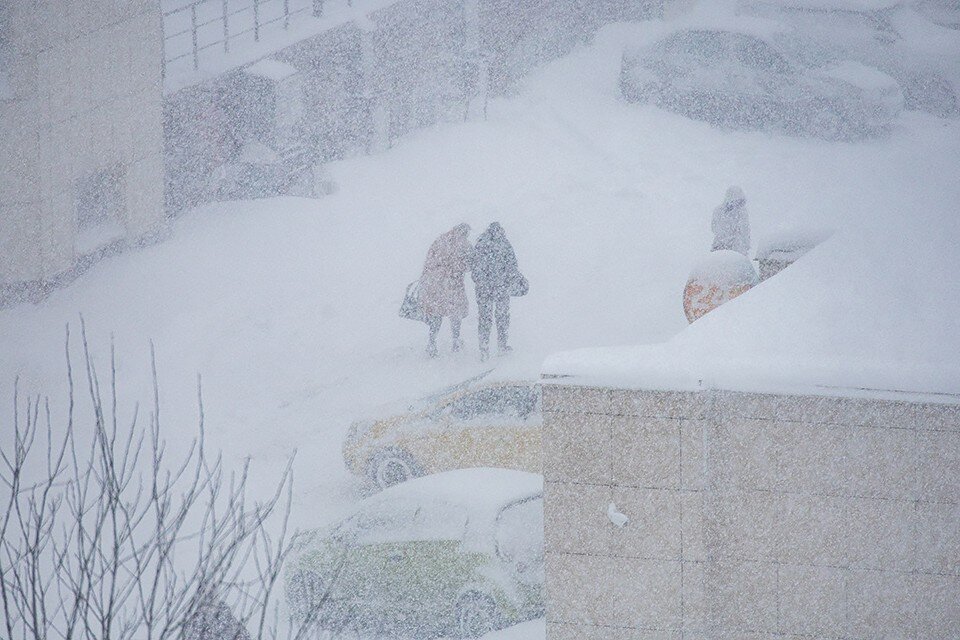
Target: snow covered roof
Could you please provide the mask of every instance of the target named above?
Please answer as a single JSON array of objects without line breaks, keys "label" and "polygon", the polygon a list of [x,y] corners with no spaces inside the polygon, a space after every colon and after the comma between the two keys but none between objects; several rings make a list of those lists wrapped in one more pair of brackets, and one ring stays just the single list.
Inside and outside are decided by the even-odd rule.
[{"label": "snow covered roof", "polygon": [[477,551],[492,552],[494,543],[497,517],[506,505],[542,496],[543,480],[541,475],[520,471],[495,468],[473,468],[428,475],[395,485],[361,502],[355,513],[382,513],[396,509],[409,510],[415,505],[417,510],[422,512],[423,522],[415,524],[410,530],[386,533],[387,539],[397,541],[407,536],[417,540],[434,539],[448,539],[453,529],[460,536],[465,547]]},{"label": "snow covered roof", "polygon": [[711,388],[763,392],[796,392],[826,395],[922,395],[930,401],[960,402],[960,280],[957,276],[957,220],[919,207],[897,219],[874,220],[872,225],[854,225],[809,252],[794,265],[700,319],[663,344],[576,350],[553,355],[543,364],[542,373],[549,380],[611,387],[691,390]]}]

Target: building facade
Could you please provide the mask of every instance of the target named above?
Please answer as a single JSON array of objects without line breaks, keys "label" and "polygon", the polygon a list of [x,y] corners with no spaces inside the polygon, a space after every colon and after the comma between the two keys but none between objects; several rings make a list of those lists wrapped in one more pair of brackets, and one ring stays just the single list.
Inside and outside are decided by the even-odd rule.
[{"label": "building facade", "polygon": [[164,219],[163,200],[162,96],[161,77],[162,41],[159,4],[153,0],[129,0],[121,3],[104,0],[38,0],[34,2],[0,1],[0,168],[0,301],[7,303],[42,296],[46,290],[68,280],[103,253],[137,242],[161,228]]},{"label": "building facade", "polygon": [[[929,400],[774,395],[720,391],[682,392],[608,389],[549,384],[543,387],[547,620],[547,640],[845,638],[960,638],[960,397]],[[607,510],[630,518],[623,528],[615,525]]]}]

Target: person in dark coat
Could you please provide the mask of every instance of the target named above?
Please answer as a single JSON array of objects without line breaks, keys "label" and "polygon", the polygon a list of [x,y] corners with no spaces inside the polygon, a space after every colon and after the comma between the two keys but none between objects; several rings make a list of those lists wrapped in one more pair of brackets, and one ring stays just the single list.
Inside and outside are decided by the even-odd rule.
[{"label": "person in dark coat", "polygon": [[436,338],[440,329],[443,317],[449,317],[453,340],[453,351],[458,351],[464,346],[460,334],[461,322],[468,314],[468,304],[464,278],[470,264],[473,249],[467,238],[470,230],[468,224],[460,224],[436,239],[429,249],[420,283],[420,303],[429,327],[429,335],[427,352],[430,357],[437,357]]},{"label": "person in dark coat", "polygon": [[496,320],[499,351],[502,353],[511,351],[508,341],[510,318],[510,298],[513,287],[522,277],[519,271],[514,250],[499,222],[493,222],[478,239],[474,248],[471,275],[475,285],[479,316],[479,344],[482,359],[486,360],[489,355],[489,341],[494,315]]}]

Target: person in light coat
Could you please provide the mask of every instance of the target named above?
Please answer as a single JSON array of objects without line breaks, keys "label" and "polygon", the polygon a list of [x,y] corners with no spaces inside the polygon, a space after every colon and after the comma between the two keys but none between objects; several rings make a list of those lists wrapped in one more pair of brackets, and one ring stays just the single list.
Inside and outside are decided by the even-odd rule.
[{"label": "person in light coat", "polygon": [[436,339],[444,317],[449,317],[453,341],[452,345],[453,351],[459,351],[463,346],[460,331],[462,321],[468,314],[469,309],[464,278],[472,259],[473,249],[468,239],[470,228],[468,224],[460,224],[436,239],[429,249],[420,281],[420,306],[427,318],[429,329],[427,352],[430,357],[437,357]]},{"label": "person in light coat", "polygon": [[713,211],[712,229],[714,236],[712,251],[727,250],[735,251],[748,257],[751,241],[749,219],[745,203],[745,195],[741,188],[732,185],[727,191],[724,202]]}]

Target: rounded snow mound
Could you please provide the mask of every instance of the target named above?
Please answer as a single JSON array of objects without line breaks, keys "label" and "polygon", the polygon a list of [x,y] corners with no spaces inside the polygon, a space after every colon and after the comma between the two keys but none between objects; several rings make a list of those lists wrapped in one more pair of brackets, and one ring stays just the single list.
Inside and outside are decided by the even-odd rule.
[{"label": "rounded snow mound", "polygon": [[697,262],[690,274],[688,280],[703,283],[708,283],[724,289],[733,287],[748,286],[755,286],[759,281],[759,277],[751,261],[743,255],[737,252],[729,250],[718,250],[711,253]]}]

